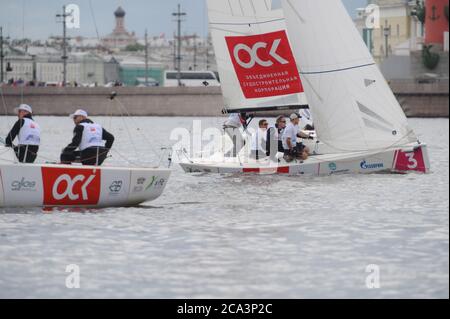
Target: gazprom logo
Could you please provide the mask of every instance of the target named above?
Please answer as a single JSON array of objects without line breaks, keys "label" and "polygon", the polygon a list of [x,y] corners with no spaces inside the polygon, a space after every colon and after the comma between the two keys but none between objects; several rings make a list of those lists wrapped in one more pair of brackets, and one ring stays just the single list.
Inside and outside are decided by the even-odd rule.
[{"label": "gazprom logo", "polygon": [[378,163],[370,164],[366,162],[368,161],[363,161],[362,163],[361,161],[360,167],[365,170],[368,169],[380,169],[384,168],[384,164],[382,163]]}]

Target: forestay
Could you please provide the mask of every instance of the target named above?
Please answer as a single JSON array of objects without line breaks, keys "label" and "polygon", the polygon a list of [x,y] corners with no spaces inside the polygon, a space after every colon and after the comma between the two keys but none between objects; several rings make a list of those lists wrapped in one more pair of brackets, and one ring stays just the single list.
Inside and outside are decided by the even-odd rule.
[{"label": "forestay", "polygon": [[417,141],[416,136],[409,126],[405,115],[387,83],[379,70],[341,1],[342,0],[282,0],[282,5],[300,75],[315,123],[315,127],[320,141],[327,144],[339,152],[374,150],[403,145]]},{"label": "forestay", "polygon": [[256,0],[207,0],[210,26],[223,92],[226,111],[231,112],[246,110],[254,111],[258,110],[306,107],[306,101],[302,85],[287,33],[284,16],[282,10],[271,10],[272,1]]}]

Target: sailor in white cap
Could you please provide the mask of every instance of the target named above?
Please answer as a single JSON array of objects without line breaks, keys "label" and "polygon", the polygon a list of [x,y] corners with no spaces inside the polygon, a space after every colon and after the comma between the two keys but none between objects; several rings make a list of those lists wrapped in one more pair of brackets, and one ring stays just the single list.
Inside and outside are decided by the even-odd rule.
[{"label": "sailor in white cap", "polygon": [[61,162],[64,164],[70,164],[76,161],[78,157],[79,157],[83,165],[99,166],[103,164],[114,142],[114,136],[108,132],[98,124],[90,120],[86,111],[79,109],[75,113],[70,115],[74,122],[75,126],[73,140],[63,151],[61,155]]},{"label": "sailor in white cap", "polygon": [[[38,154],[40,142],[40,126],[33,120],[32,116],[33,112],[31,106],[26,104],[22,104],[18,107],[14,109],[19,118],[9,133],[5,140],[5,146],[13,148],[20,163],[34,163]],[[14,147],[13,143],[17,136],[18,140],[18,145]]]},{"label": "sailor in white cap", "polygon": [[309,157],[310,149],[302,143],[297,142],[297,138],[302,138],[309,139],[312,137],[305,134],[300,131],[299,125],[301,117],[298,113],[293,113],[290,117],[291,122],[286,128],[283,134],[283,147],[285,151],[285,160],[289,162],[293,161],[295,159],[305,160]]}]

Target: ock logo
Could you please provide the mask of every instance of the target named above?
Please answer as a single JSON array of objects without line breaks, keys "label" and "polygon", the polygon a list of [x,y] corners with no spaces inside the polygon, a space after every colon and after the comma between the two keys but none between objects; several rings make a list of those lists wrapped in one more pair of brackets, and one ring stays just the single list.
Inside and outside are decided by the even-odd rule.
[{"label": "ock logo", "polygon": [[245,97],[249,99],[301,93],[303,92],[303,88],[299,76],[297,65],[291,49],[287,35],[285,31],[276,32],[252,36],[226,37],[226,40],[231,59]]},{"label": "ock logo", "polygon": [[101,171],[99,170],[63,169],[57,168],[42,168],[43,179],[44,183],[44,205],[62,205],[66,206],[75,205],[94,205],[98,204],[100,195],[101,179]]}]

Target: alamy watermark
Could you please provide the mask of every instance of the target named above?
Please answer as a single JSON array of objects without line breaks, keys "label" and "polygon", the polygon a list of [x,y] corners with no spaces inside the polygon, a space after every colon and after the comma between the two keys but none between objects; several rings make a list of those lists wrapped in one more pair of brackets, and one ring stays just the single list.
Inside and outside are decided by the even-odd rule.
[{"label": "alamy watermark", "polygon": [[370,273],[369,274],[366,278],[366,287],[369,289],[380,289],[381,287],[381,269],[378,265],[374,264],[373,264],[366,266],[366,273]]},{"label": "alamy watermark", "polygon": [[66,6],[66,13],[65,11],[66,19],[66,27],[69,29],[79,29],[80,27],[80,9],[78,5],[76,4],[70,4]]},{"label": "alamy watermark", "polygon": [[81,287],[80,267],[79,266],[75,264],[71,264],[66,266],[65,272],[70,274],[66,277],[65,284],[67,289],[80,289]]}]

